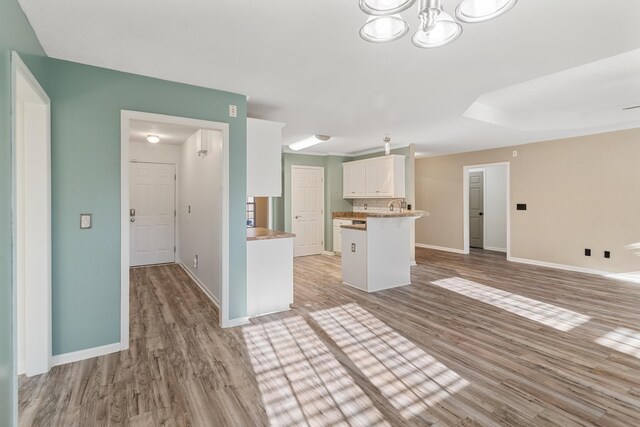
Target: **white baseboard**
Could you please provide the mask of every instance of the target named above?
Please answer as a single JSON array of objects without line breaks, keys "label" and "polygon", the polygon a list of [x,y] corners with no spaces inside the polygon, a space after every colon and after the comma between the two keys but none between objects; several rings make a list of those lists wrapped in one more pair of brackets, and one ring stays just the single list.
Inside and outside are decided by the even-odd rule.
[{"label": "white baseboard", "polygon": [[336,255],[335,252],[331,251],[323,251],[323,255],[330,256],[334,256]]},{"label": "white baseboard", "polygon": [[51,360],[51,366],[57,366],[79,361],[109,354],[121,351],[121,342],[111,344],[78,351],[53,356]]},{"label": "white baseboard", "polygon": [[506,248],[494,247],[488,246],[484,246],[484,248],[482,249],[486,250],[500,252],[505,253],[507,252]]},{"label": "white baseboard", "polygon": [[417,266],[417,262],[414,260],[410,262],[410,266],[413,267],[413,266]]},{"label": "white baseboard", "polygon": [[462,249],[458,249],[445,247],[430,245],[426,244],[416,243],[415,246],[421,248],[431,249],[436,250],[448,252],[460,254],[465,254],[465,253]]},{"label": "white baseboard", "polygon": [[20,360],[17,363],[17,375],[22,375],[26,373],[25,362],[26,361]]},{"label": "white baseboard", "polygon": [[554,263],[536,260],[513,257],[509,257],[508,261],[530,265],[556,269],[575,272],[605,276],[611,275],[613,273],[598,270],[575,266]]},{"label": "white baseboard", "polygon": [[198,286],[203,292],[213,303],[219,310],[221,309],[219,301],[217,299],[204,285],[180,260],[178,264],[187,274]]},{"label": "white baseboard", "polygon": [[249,324],[249,317],[241,317],[239,318],[231,319],[227,321],[223,321],[222,323],[222,327],[224,328],[228,328],[238,326]]}]

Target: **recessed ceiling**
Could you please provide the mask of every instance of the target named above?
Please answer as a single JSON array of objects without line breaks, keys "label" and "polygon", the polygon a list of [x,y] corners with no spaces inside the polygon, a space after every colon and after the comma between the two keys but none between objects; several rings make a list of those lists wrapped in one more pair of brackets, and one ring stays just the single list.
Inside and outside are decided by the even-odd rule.
[{"label": "recessed ceiling", "polygon": [[130,141],[135,142],[142,142],[147,143],[147,135],[157,135],[160,139],[159,144],[168,144],[177,145],[181,144],[194,134],[199,128],[190,126],[139,120],[131,120],[129,129]]},{"label": "recessed ceiling", "polygon": [[[389,133],[395,146],[416,143],[416,152],[433,155],[503,146],[597,132],[609,128],[522,130],[471,119],[462,115],[482,95],[640,48],[640,2],[636,0],[611,0],[606,3],[577,0],[520,0],[514,9],[498,19],[480,24],[464,24],[462,37],[450,45],[432,50],[417,49],[411,44],[410,35],[417,27],[417,6],[402,13],[412,27],[408,36],[388,44],[373,44],[362,41],[357,32],[366,19],[355,0],[253,2],[196,0],[179,2],[167,0],[90,2],[78,0],[19,0],[48,55],[73,61],[249,95],[249,116],[287,123],[283,132],[286,145],[316,133],[334,136],[330,142],[313,147],[313,151],[354,153],[382,146],[382,138]],[[606,99],[593,101],[592,111],[611,106]],[[444,0],[445,11],[452,13],[458,1]],[[638,127],[639,123],[629,123],[625,126]]]}]

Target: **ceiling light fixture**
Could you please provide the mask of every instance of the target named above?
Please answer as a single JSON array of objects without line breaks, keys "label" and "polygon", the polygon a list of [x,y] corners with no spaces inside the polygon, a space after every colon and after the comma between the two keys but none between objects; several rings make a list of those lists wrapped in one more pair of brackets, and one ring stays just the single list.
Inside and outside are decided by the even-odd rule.
[{"label": "ceiling light fixture", "polygon": [[159,136],[155,135],[148,135],[147,138],[146,138],[149,143],[155,144],[159,142],[160,140]]},{"label": "ceiling light fixture", "polygon": [[327,135],[314,135],[300,141],[290,144],[289,147],[291,150],[298,151],[329,140],[331,137]]},{"label": "ceiling light fixture", "polygon": [[[418,29],[412,38],[412,43],[416,46],[422,48],[433,48],[443,46],[456,40],[462,34],[463,28],[453,17],[444,11],[441,0],[359,0],[359,5],[362,11],[369,15],[368,20],[360,30],[360,35],[364,40],[376,43],[389,42],[403,37],[409,31],[409,24],[398,14],[418,2],[419,6],[418,15],[420,21]],[[456,18],[462,22],[469,23],[484,22],[497,17],[507,12],[516,4],[518,0],[462,0],[456,8]]]}]

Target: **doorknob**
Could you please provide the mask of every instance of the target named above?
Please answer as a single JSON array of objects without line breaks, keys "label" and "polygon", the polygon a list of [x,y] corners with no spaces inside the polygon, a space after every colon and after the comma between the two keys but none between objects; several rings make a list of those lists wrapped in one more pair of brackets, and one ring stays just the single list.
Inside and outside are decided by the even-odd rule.
[{"label": "doorknob", "polygon": [[135,222],[135,218],[133,216],[131,219],[130,217],[130,222],[133,222],[131,223]]},{"label": "doorknob", "polygon": [[483,216],[483,212],[479,212],[479,216]]},{"label": "doorknob", "polygon": [[302,217],[297,215],[296,214],[295,219],[301,219]]}]

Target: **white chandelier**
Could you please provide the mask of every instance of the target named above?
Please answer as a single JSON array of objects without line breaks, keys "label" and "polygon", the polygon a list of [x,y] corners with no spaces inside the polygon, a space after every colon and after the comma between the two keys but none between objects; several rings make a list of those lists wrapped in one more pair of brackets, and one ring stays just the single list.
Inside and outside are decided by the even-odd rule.
[{"label": "white chandelier", "polygon": [[[442,6],[442,0],[359,0],[359,7],[370,17],[360,30],[360,36],[367,41],[377,43],[389,42],[403,37],[409,30],[408,24],[399,14],[418,2],[419,6],[418,16],[420,21],[419,28],[411,39],[414,45],[421,48],[432,48],[442,46],[454,41],[462,34],[463,28],[452,16],[445,12]],[[466,23],[473,23],[484,22],[497,17],[507,12],[516,4],[518,0],[462,0],[457,7],[455,13],[457,20]]]}]

